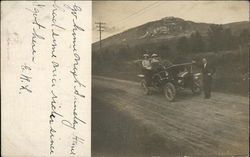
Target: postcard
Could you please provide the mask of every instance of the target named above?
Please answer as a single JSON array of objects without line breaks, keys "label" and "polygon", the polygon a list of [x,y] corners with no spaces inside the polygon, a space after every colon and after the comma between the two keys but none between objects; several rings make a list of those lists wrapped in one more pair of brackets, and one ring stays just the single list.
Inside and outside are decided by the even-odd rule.
[{"label": "postcard", "polygon": [[122,1],[84,1],[1,1],[1,138],[2,157],[53,157],[67,157],[72,156],[83,157],[249,157],[249,38],[250,34],[249,21],[249,1],[243,1]]}]

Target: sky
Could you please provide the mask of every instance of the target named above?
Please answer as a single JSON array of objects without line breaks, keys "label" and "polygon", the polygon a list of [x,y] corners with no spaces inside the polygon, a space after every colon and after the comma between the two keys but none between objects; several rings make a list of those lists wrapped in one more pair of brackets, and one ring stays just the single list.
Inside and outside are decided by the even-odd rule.
[{"label": "sky", "polygon": [[172,16],[196,22],[223,24],[228,23],[242,21],[249,21],[249,1],[93,1],[92,11],[93,33],[93,40],[94,42],[99,40],[99,34],[96,27],[95,22],[105,22],[104,32],[102,32],[102,37],[103,39],[126,30],[146,23],[152,21],[159,20],[165,17]]}]

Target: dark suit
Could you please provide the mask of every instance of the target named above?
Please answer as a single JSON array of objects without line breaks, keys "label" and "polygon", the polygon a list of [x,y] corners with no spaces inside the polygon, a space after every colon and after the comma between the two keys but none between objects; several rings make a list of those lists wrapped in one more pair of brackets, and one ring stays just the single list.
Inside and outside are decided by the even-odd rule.
[{"label": "dark suit", "polygon": [[212,81],[212,77],[215,72],[215,70],[214,66],[213,66],[209,63],[208,62],[204,68],[204,63],[202,68],[203,80],[203,84],[204,94],[205,98],[210,98],[211,96],[211,91]]}]

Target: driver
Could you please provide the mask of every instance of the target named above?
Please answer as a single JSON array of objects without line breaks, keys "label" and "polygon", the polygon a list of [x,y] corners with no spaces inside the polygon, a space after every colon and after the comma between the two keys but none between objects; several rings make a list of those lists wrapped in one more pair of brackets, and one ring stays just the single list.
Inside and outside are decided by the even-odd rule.
[{"label": "driver", "polygon": [[160,60],[157,54],[153,53],[155,54],[152,54],[151,59],[152,57],[151,61],[152,67],[152,71],[153,69],[154,73],[159,71],[162,67],[161,62],[160,64]]},{"label": "driver", "polygon": [[151,62],[152,63],[159,63],[160,62],[159,59],[158,55],[154,53],[154,54],[151,55],[151,59],[152,57]]},{"label": "driver", "polygon": [[146,83],[148,86],[150,83],[152,74],[150,73],[152,73],[152,69],[151,62],[149,58],[149,55],[148,54],[144,54],[143,56],[142,65],[142,71],[145,77]]}]

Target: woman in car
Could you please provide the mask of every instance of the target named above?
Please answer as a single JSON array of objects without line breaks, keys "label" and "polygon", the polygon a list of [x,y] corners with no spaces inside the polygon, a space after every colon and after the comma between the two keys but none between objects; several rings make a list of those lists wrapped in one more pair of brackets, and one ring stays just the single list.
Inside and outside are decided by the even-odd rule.
[{"label": "woman in car", "polygon": [[148,85],[149,85],[151,80],[152,74],[152,68],[150,59],[148,54],[144,54],[143,56],[142,65],[142,71],[145,77],[146,83]]}]

